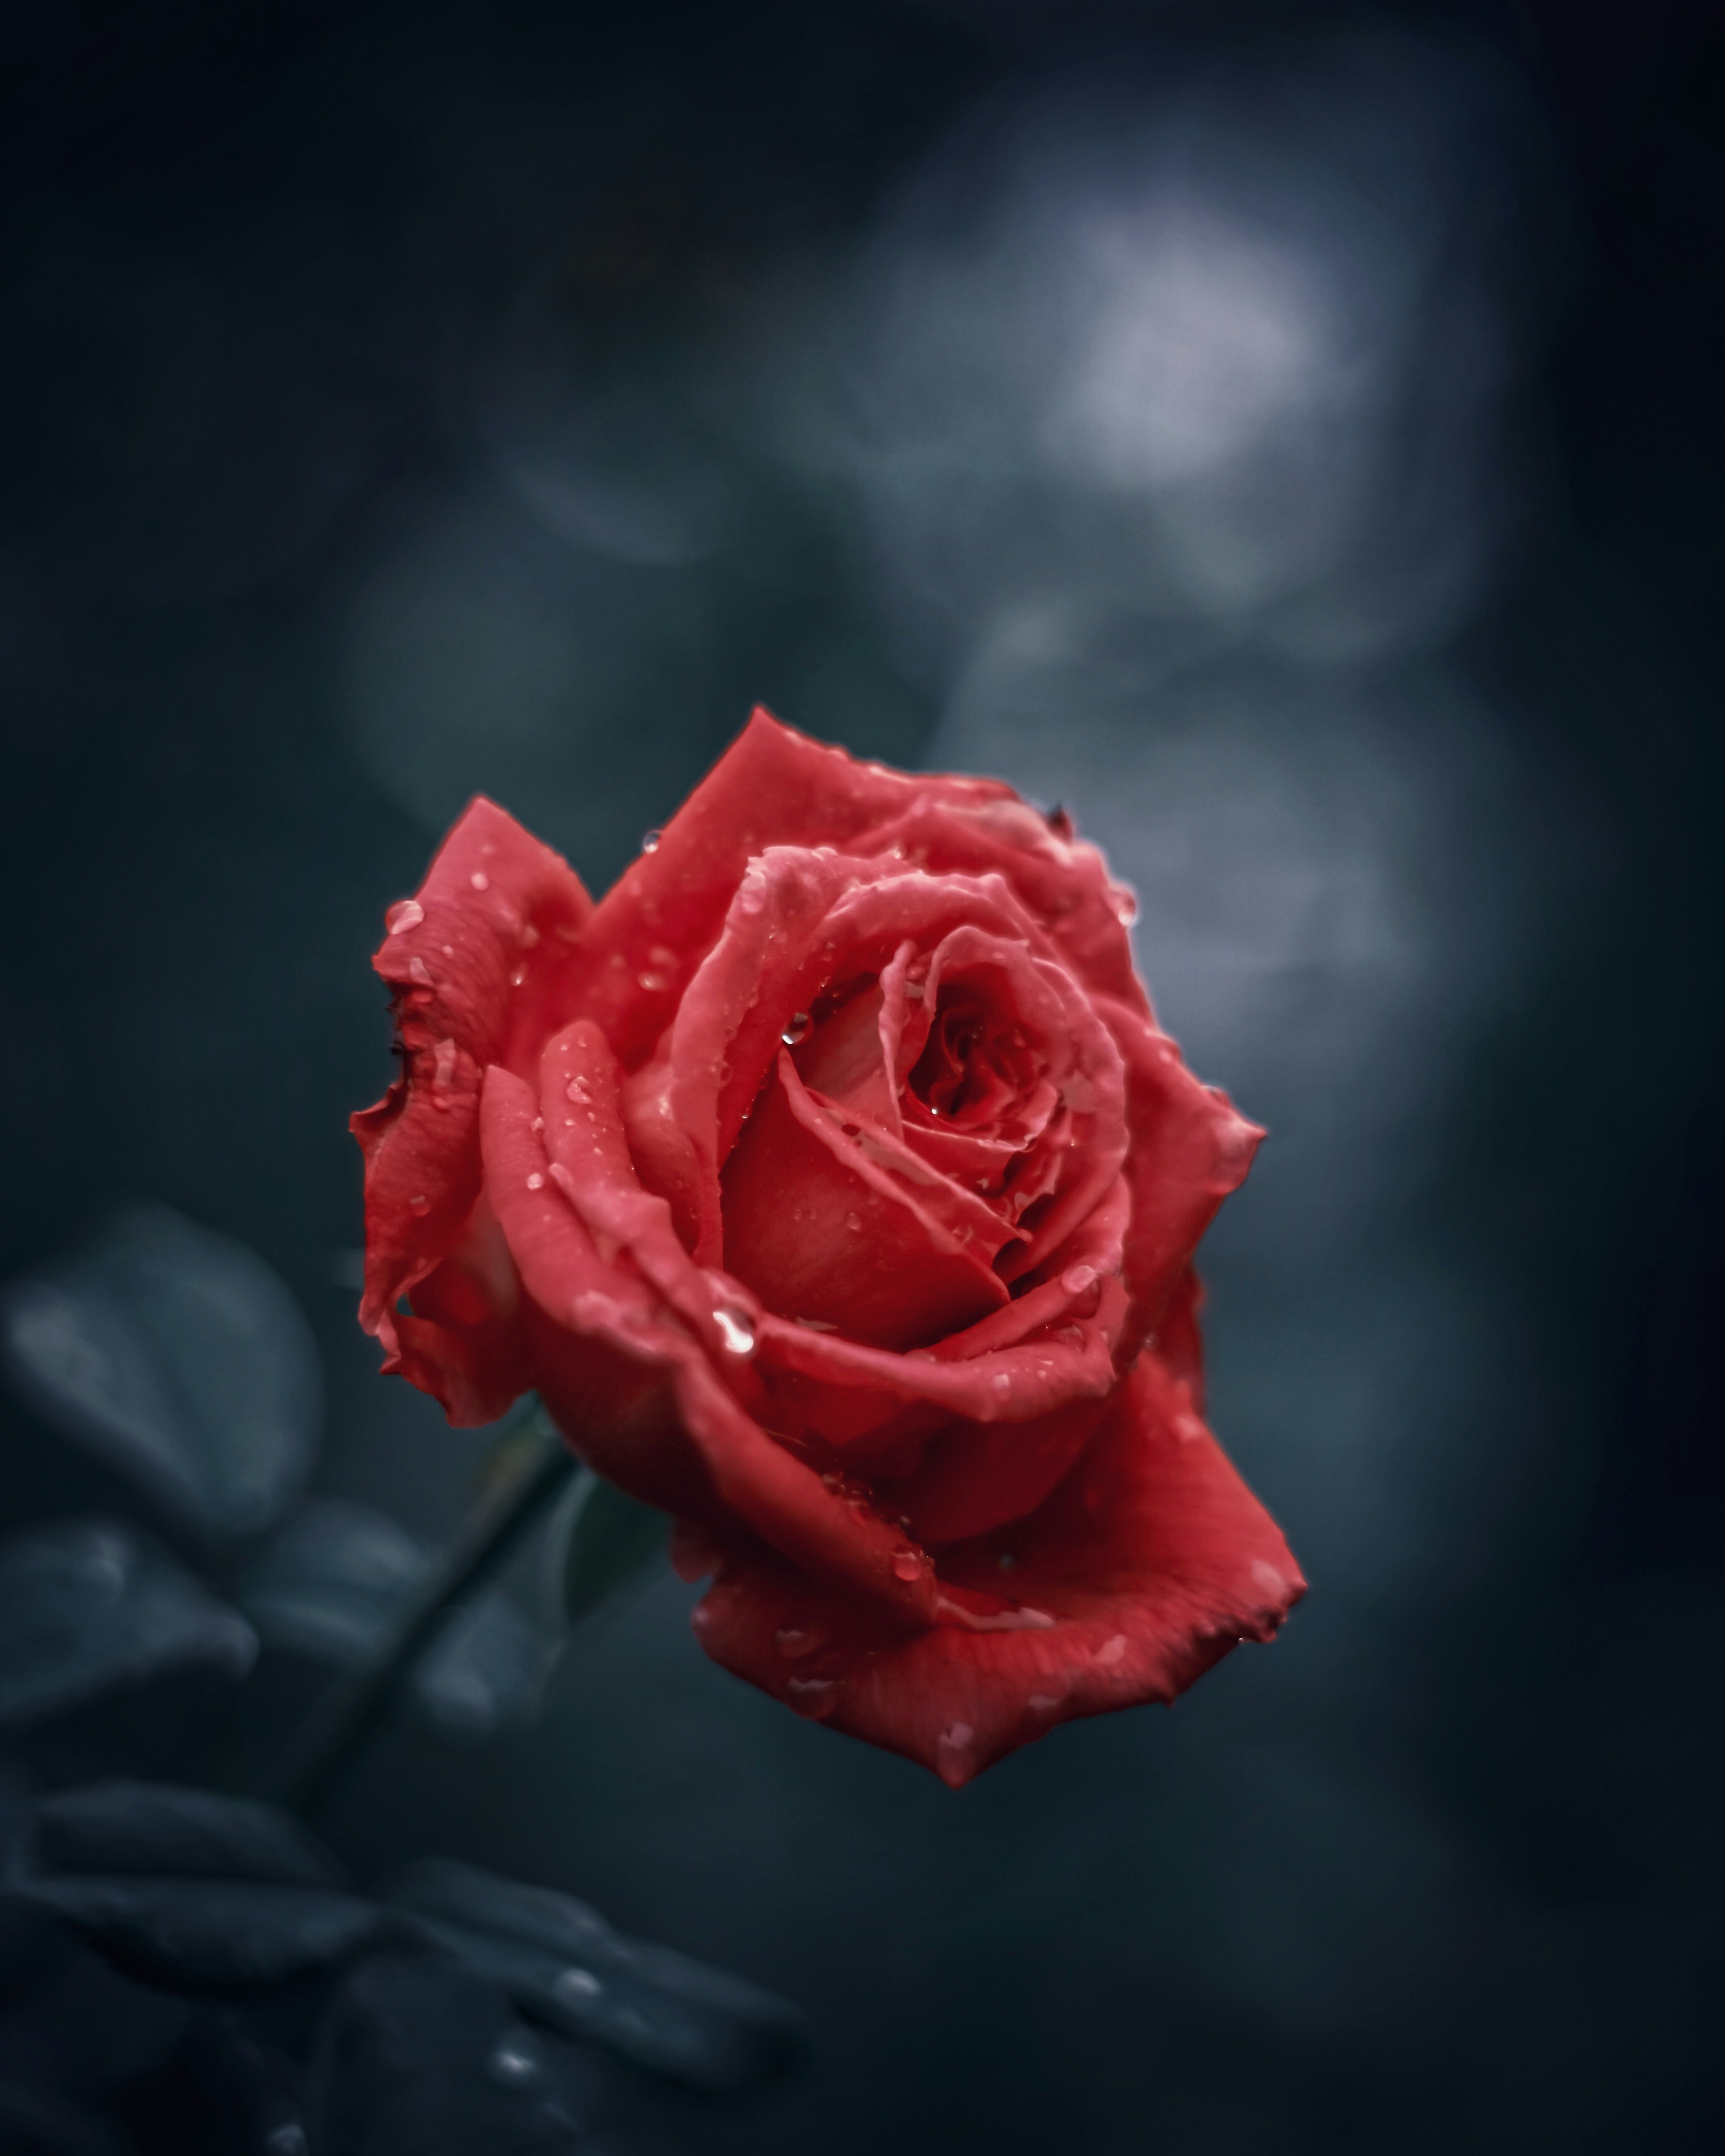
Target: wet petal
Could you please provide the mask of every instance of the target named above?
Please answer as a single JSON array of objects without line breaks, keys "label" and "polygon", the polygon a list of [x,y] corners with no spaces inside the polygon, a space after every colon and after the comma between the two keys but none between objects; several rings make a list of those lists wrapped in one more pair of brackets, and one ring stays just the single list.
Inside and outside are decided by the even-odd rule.
[{"label": "wet petal", "polygon": [[751,1119],[724,1173],[726,1265],[773,1310],[836,1327],[849,1338],[901,1349],[942,1337],[1006,1301],[1007,1291],[988,1263],[1005,1235],[989,1209],[933,1175],[886,1137],[846,1122],[804,1088],[788,1052],[781,1051],[778,1075]]},{"label": "wet petal", "polygon": [[1015,798],[1000,782],[903,774],[814,742],[757,708],[742,732],[665,828],[656,848],[632,864],[600,904],[583,947],[577,1000],[567,1008],[598,1019],[628,1071],[645,1059],[671,1018],[696,967],[716,941],[751,859],[768,846],[845,848],[850,837],[889,821],[922,798],[977,808]]},{"label": "wet petal", "polygon": [[[739,1554],[726,1559],[699,1612],[698,1637],[715,1660],[795,1707],[798,1672],[812,1669],[825,1686],[820,1719],[922,1763],[954,1786],[1064,1720],[1176,1696],[1243,1639],[1269,1640],[1305,1585],[1278,1528],[1245,1486],[1196,1414],[1187,1386],[1144,1356],[1076,1467],[1030,1517],[939,1558],[942,1581],[1050,1620],[978,1630],[949,1624],[898,1640],[875,1632],[783,1571]],[[788,1659],[780,1634],[817,1628],[829,1642],[818,1658]]]},{"label": "wet petal", "polygon": [[814,1574],[899,1614],[900,1621],[929,1621],[933,1594],[927,1579],[905,1580],[894,1568],[903,1538],[889,1522],[845,1498],[769,1437],[716,1373],[704,1349],[640,1273],[603,1263],[573,1204],[552,1178],[542,1136],[533,1129],[536,1096],[506,1071],[489,1074],[484,1105],[486,1181],[532,1306],[531,1321],[542,1398],[572,1443],[599,1474],[633,1496],[683,1518],[740,1522]]},{"label": "wet petal", "polygon": [[1239,1115],[1222,1091],[1203,1086],[1183,1063],[1176,1044],[1128,1008],[1098,1000],[1125,1061],[1132,1144],[1127,1172],[1133,1191],[1132,1218],[1124,1248],[1125,1275],[1132,1301],[1132,1317],[1122,1352],[1130,1355],[1154,1326],[1186,1270],[1198,1244],[1223,1200],[1244,1181],[1263,1132]]},{"label": "wet petal", "polygon": [[367,1272],[361,1321],[385,1346],[385,1370],[400,1369],[441,1399],[456,1421],[489,1421],[529,1383],[506,1326],[479,1353],[466,1327],[423,1316],[405,1339],[396,1321],[397,1300],[440,1265],[465,1233],[480,1187],[477,1113],[485,1069],[492,1063],[529,1070],[567,1001],[571,966],[593,903],[569,866],[493,803],[477,798],[448,835],[416,896],[393,907],[373,966],[392,988],[403,1073],[381,1102],[351,1119],[366,1160]]}]

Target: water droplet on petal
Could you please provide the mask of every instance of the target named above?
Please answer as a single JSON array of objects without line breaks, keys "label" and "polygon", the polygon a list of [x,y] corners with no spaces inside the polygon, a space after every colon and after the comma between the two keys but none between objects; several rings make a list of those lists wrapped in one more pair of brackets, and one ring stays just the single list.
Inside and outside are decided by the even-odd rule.
[{"label": "water droplet on petal", "polygon": [[571,1967],[561,1971],[551,1986],[552,1996],[561,2003],[572,2007],[589,2005],[600,1996],[603,1988],[599,1979],[586,1969]]},{"label": "water droplet on petal", "polygon": [[1099,1665],[1107,1666],[1118,1663],[1127,1653],[1127,1643],[1125,1635],[1116,1635],[1096,1651],[1094,1660]]},{"label": "water droplet on petal", "polygon": [[387,931],[392,936],[399,935],[418,925],[425,918],[423,906],[416,900],[410,898],[397,902],[388,910],[385,917]]},{"label": "water droplet on petal", "polygon": [[1122,887],[1116,887],[1111,894],[1113,909],[1118,920],[1124,925],[1130,925],[1136,921],[1138,912],[1137,899],[1133,892]]},{"label": "water droplet on petal", "polygon": [[895,1574],[901,1581],[909,1582],[916,1580],[922,1576],[924,1568],[922,1556],[914,1550],[906,1549],[896,1552],[892,1559],[892,1568]]},{"label": "water droplet on petal", "polygon": [[811,1024],[810,1014],[805,1011],[798,1011],[793,1014],[783,1029],[780,1037],[785,1045],[794,1048],[799,1045],[808,1037]]},{"label": "water droplet on petal", "polygon": [[537,1171],[533,1171],[526,1178],[526,1186],[528,1189],[536,1191],[544,1188],[545,1179],[543,1174]]},{"label": "water droplet on petal", "polygon": [[655,829],[646,831],[641,840],[641,851],[650,855],[658,850],[662,841],[662,832]]},{"label": "water droplet on petal", "polygon": [[940,1732],[938,1742],[942,1748],[957,1751],[968,1748],[973,1739],[974,1732],[972,1726],[961,1721],[956,1721]]},{"label": "water droplet on petal", "polygon": [[586,1080],[578,1075],[571,1079],[566,1089],[566,1096],[572,1101],[585,1103],[590,1101],[592,1096]]},{"label": "water droplet on petal", "polygon": [[1010,1392],[1012,1384],[1011,1374],[1007,1372],[999,1372],[993,1377],[992,1383],[993,1391],[1004,1396]]},{"label": "water droplet on petal", "polygon": [[540,933],[536,927],[530,923],[523,927],[521,938],[523,947],[530,949],[537,946],[540,941]]},{"label": "water droplet on petal", "polygon": [[1095,1268],[1085,1264],[1076,1264],[1068,1268],[1060,1276],[1060,1287],[1069,1295],[1076,1296],[1083,1293],[1093,1286],[1098,1276]]},{"label": "water droplet on petal", "polygon": [[482,893],[490,888],[490,878],[482,871],[475,871],[471,875],[470,880],[471,886],[475,891]]},{"label": "water droplet on petal", "polygon": [[429,1196],[421,1193],[408,1199],[408,1210],[416,1216],[424,1216],[430,1209],[430,1201]]},{"label": "water droplet on petal", "polygon": [[1026,1703],[1030,1709],[1041,1712],[1051,1712],[1056,1709],[1060,1704],[1059,1699],[1053,1696],[1036,1694],[1029,1696]]},{"label": "water droplet on petal", "polygon": [[434,986],[434,978],[424,960],[416,953],[410,957],[408,964],[409,977],[416,985],[429,988]]},{"label": "water droplet on petal", "polygon": [[753,1353],[756,1343],[755,1329],[747,1312],[737,1309],[721,1306],[714,1311],[714,1320],[726,1350],[733,1354],[746,1356]]},{"label": "water droplet on petal", "polygon": [[818,1626],[790,1624],[779,1627],[775,1635],[776,1643],[781,1654],[788,1659],[797,1659],[814,1652],[825,1644],[826,1634]]},{"label": "water droplet on petal", "polygon": [[649,970],[640,973],[638,976],[638,984],[644,992],[652,993],[661,992],[668,986],[667,978],[662,974]]},{"label": "water droplet on petal", "polygon": [[760,912],[764,904],[767,888],[766,876],[759,869],[751,869],[742,880],[738,889],[736,903],[739,911],[746,915],[755,915]]},{"label": "water droplet on petal", "polygon": [[846,1214],[845,1224],[847,1229],[853,1233],[860,1233],[863,1224],[859,1215],[853,1212]]},{"label": "water droplet on petal", "polygon": [[788,1703],[795,1712],[811,1718],[820,1718],[831,1711],[837,1702],[838,1681],[834,1679],[813,1678],[803,1679],[791,1678],[787,1684]]}]

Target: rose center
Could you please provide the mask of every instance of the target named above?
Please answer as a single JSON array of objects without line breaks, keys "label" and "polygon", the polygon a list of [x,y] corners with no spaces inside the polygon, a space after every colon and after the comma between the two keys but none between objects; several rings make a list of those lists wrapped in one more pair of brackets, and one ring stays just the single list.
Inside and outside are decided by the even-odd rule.
[{"label": "rose center", "polygon": [[1035,1077],[1027,1037],[1020,1027],[1003,1027],[987,1004],[967,984],[943,988],[924,1049],[909,1075],[908,1090],[937,1120],[968,1127],[993,1122],[1017,1101]]}]

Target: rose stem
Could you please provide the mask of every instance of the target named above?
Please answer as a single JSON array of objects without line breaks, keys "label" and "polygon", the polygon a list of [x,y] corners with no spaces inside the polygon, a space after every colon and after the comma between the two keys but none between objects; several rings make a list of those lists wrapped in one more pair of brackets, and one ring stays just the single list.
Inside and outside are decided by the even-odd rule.
[{"label": "rose stem", "polygon": [[282,1780],[280,1802],[306,1817],[319,1810],[390,1709],[396,1695],[437,1633],[448,1610],[499,1568],[572,1477],[585,1471],[536,1402],[510,1435],[516,1439],[536,1429],[539,1441],[531,1459],[477,1517],[410,1604],[374,1661],[328,1694],[311,1716]]}]

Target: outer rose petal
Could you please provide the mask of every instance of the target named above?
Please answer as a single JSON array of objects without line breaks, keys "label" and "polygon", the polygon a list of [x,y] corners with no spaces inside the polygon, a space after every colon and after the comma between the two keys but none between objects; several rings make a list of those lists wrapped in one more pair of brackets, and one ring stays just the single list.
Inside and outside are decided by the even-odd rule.
[{"label": "outer rose petal", "polygon": [[493,1062],[531,1067],[562,995],[572,952],[593,908],[568,865],[488,800],[476,798],[440,848],[416,897],[390,909],[390,930],[372,963],[392,987],[403,1073],[382,1101],[351,1119],[366,1160],[367,1274],[360,1319],[386,1348],[385,1372],[399,1370],[439,1399],[458,1424],[489,1421],[531,1382],[514,1332],[508,1267],[463,1267],[469,1285],[495,1287],[488,1313],[467,1303],[461,1318],[434,1292],[414,1322],[398,1322],[398,1298],[439,1270],[470,1232],[469,1219],[480,1190],[478,1107],[484,1068]]},{"label": "outer rose petal", "polygon": [[740,1553],[727,1556],[696,1616],[697,1636],[713,1659],[803,1713],[927,1765],[954,1787],[1060,1722],[1151,1701],[1169,1702],[1244,1639],[1269,1640],[1306,1585],[1278,1528],[1240,1479],[1192,1407],[1189,1389],[1148,1355],[1137,1364],[1082,1460],[1038,1512],[1016,1527],[941,1558],[942,1581],[1012,1595],[1055,1620],[1050,1625],[970,1630],[946,1624],[907,1637],[870,1624],[784,1569]]},{"label": "outer rose petal", "polygon": [[1264,1132],[1238,1114],[1224,1092],[1202,1085],[1183,1063],[1177,1044],[1131,1009],[1098,997],[1097,1009],[1112,1032],[1126,1063],[1131,1145],[1126,1171],[1133,1192],[1132,1218],[1125,1244],[1125,1273],[1133,1312],[1121,1348],[1122,1363],[1132,1356],[1154,1327],[1221,1202],[1244,1181]]}]

